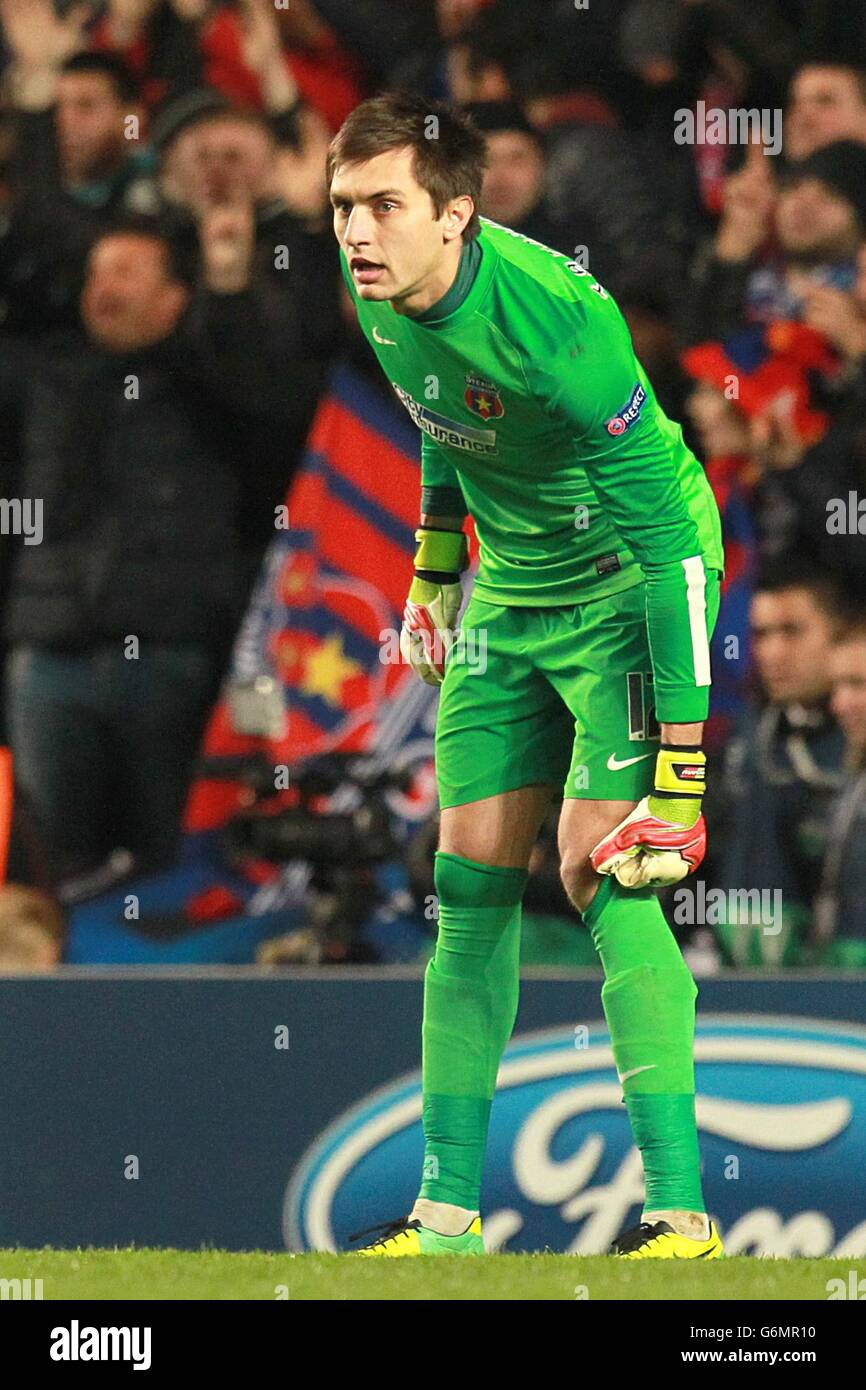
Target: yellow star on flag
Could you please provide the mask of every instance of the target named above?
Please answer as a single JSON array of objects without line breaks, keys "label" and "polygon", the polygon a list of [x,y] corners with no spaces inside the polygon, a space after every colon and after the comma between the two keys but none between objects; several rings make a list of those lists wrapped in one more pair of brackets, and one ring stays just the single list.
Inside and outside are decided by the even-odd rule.
[{"label": "yellow star on flag", "polygon": [[324,640],[318,648],[309,654],[300,686],[301,692],[308,695],[320,695],[337,708],[342,704],[341,689],[344,682],[363,672],[363,666],[344,655],[342,634],[336,633]]}]

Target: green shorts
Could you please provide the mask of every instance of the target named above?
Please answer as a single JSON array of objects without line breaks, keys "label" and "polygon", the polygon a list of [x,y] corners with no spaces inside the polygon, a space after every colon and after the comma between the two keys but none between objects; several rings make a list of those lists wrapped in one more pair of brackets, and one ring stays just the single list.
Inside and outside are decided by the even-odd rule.
[{"label": "green shorts", "polygon": [[[564,798],[639,801],[651,788],[660,733],[654,714],[653,675],[645,617],[645,585],[641,583],[608,597],[565,607],[522,607],[494,604],[472,596],[463,616],[460,635],[447,659],[436,725],[435,759],[440,808],[460,805],[532,784],[549,783],[562,788]],[[708,570],[706,597],[708,631],[711,635],[719,608],[719,574]]]}]

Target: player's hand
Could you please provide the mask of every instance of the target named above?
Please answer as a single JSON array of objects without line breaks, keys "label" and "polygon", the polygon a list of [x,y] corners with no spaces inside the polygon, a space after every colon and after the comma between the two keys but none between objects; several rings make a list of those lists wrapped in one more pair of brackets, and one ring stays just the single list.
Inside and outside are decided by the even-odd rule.
[{"label": "player's hand", "polygon": [[415,558],[415,573],[404,610],[400,641],[401,655],[421,679],[432,685],[440,685],[444,677],[445,659],[456,638],[458,616],[463,596],[459,575],[468,563],[468,546],[464,532],[422,527],[414,533],[418,546]]},{"label": "player's hand", "polygon": [[456,621],[462,600],[462,585],[458,582],[438,586],[415,577],[405,605],[399,646],[403,657],[426,684],[439,685],[443,682],[445,658],[457,636]]},{"label": "player's hand", "polygon": [[677,883],[699,866],[706,852],[706,825],[701,810],[701,800],[705,790],[705,754],[699,750],[663,745],[658,755],[654,790],[616,827],[597,844],[590,853],[590,862],[597,873],[614,876],[623,887],[635,889],[667,886]]}]

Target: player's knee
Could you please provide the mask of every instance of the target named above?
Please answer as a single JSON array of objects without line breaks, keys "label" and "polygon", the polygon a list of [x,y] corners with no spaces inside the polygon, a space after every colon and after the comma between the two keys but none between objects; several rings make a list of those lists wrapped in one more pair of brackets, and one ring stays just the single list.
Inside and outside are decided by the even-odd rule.
[{"label": "player's knee", "polygon": [[599,876],[592,868],[588,856],[566,854],[561,858],[560,875],[563,886],[572,904],[581,912],[589,904],[600,882]]},{"label": "player's knee", "polygon": [[458,856],[466,860],[484,864],[496,863],[495,856],[498,848],[495,824],[491,824],[485,807],[479,807],[477,815],[468,814],[464,807],[444,811],[440,820],[437,852]]}]

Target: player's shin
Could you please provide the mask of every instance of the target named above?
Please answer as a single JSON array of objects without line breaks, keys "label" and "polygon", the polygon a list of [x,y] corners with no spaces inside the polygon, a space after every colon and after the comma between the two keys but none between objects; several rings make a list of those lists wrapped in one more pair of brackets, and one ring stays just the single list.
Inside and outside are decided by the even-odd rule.
[{"label": "player's shin", "polygon": [[646,1190],[643,1215],[665,1213],[668,1221],[684,1235],[699,1235],[706,1231],[695,1108],[693,1056],[696,986],[652,890],[625,890],[613,877],[604,878],[583,917],[591,933],[604,970],[603,1005],[634,1140],[642,1156]]},{"label": "player's shin", "polygon": [[[527,878],[526,870],[488,866],[440,851],[436,854],[435,883],[439,905],[439,931],[436,952],[426,972],[423,1032],[423,1116],[425,1139],[424,1177],[420,1195],[423,1204],[416,1213],[426,1223],[435,1221],[434,1202],[471,1213],[478,1210],[490,1110],[500,1059],[513,1029],[518,999],[521,902]],[[456,1214],[440,1210],[444,1222]]]}]

